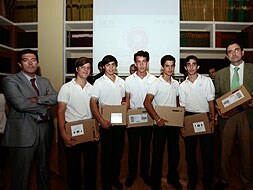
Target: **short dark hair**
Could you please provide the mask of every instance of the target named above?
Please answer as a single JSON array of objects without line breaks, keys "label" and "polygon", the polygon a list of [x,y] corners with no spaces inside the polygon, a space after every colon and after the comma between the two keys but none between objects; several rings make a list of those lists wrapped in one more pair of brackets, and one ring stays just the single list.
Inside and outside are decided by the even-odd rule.
[{"label": "short dark hair", "polygon": [[102,60],[102,65],[104,66],[110,62],[115,62],[117,68],[118,65],[118,62],[116,58],[114,56],[110,55],[106,55]]},{"label": "short dark hair", "polygon": [[78,57],[80,58],[76,59],[75,64],[75,68],[77,68],[86,64],[89,63],[91,64],[91,59],[90,59],[86,57]]},{"label": "short dark hair", "polygon": [[243,51],[243,47],[242,43],[238,42],[240,41],[233,40],[233,41],[228,42],[226,46],[226,51],[225,49],[226,53],[225,51],[226,55],[228,54],[227,49],[230,45],[235,44],[239,45],[239,46],[241,50],[242,51]]},{"label": "short dark hair", "polygon": [[174,62],[174,66],[176,61],[175,58],[171,55],[166,55],[162,57],[160,62],[162,67],[164,67],[165,62],[168,61],[173,61]]},{"label": "short dark hair", "polygon": [[197,66],[199,66],[199,62],[197,57],[193,55],[190,55],[186,57],[184,65],[186,68],[188,61],[189,63],[190,59],[192,59],[196,61]]},{"label": "short dark hair", "polygon": [[20,64],[22,60],[22,55],[27,54],[34,54],[36,57],[37,62],[39,62],[39,59],[37,51],[30,49],[22,49],[24,50],[20,50],[17,54],[17,59]]},{"label": "short dark hair", "polygon": [[99,70],[99,67],[103,67],[103,63],[104,62],[100,61],[97,66]]},{"label": "short dark hair", "polygon": [[134,54],[134,62],[136,62],[136,57],[139,56],[145,57],[147,60],[148,62],[149,60],[149,53],[146,51],[141,50],[139,51],[138,52]]}]

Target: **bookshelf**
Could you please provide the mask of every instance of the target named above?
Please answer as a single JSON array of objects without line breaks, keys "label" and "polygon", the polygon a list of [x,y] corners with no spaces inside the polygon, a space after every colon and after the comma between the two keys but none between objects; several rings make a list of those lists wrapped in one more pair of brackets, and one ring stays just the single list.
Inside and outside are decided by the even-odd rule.
[{"label": "bookshelf", "polygon": [[[217,32],[223,32],[232,33],[230,32],[238,33],[250,26],[253,25],[253,22],[232,22],[210,21],[181,21],[180,24],[180,31],[191,31],[206,32],[210,34],[210,47],[181,47],[180,50],[180,57],[186,57],[189,53],[193,53],[197,55],[200,58],[224,58],[225,50],[226,49],[222,47],[218,47],[216,43],[217,37]],[[245,51],[253,51],[253,47],[249,47],[251,48],[245,48]]]},{"label": "bookshelf", "polygon": [[[0,32],[3,31],[4,35],[1,35],[0,38],[0,78],[1,78],[6,75],[13,74],[11,73],[16,73],[18,69],[17,65],[16,52],[24,48],[29,48],[37,50],[37,22],[17,23],[14,22],[9,20],[2,16],[0,16]],[[19,34],[21,34],[25,34],[26,38],[22,38],[25,37]],[[33,44],[33,47],[29,46],[29,45]]]},{"label": "bookshelf", "polygon": [[[197,34],[197,35],[205,34],[208,38],[208,46],[203,46],[203,39],[199,39],[201,45],[180,47],[180,58],[182,59],[186,57],[190,54],[194,54],[201,59],[219,59],[224,60],[225,54],[224,41],[222,46],[218,45],[219,35],[217,34],[241,33],[245,29],[253,24],[253,22],[242,22],[220,21],[180,21],[180,33],[189,33],[193,36]],[[83,21],[69,21],[70,17],[69,15],[70,11],[70,6],[66,7],[66,1],[65,3],[64,9],[65,19],[66,17],[64,27],[65,25],[64,46],[64,79],[74,77],[74,73],[67,72],[67,58],[76,58],[80,56],[86,56],[92,58],[92,47],[82,46],[84,47],[67,47],[67,32],[75,31],[86,32],[84,31],[91,32],[93,28],[93,20]],[[253,46],[244,48],[245,51],[253,51]],[[68,19],[67,17],[66,9],[68,13]],[[250,34],[253,35],[253,32]]]},{"label": "bookshelf", "polygon": [[[69,64],[74,63],[73,59],[75,59],[79,57],[84,56],[91,58],[92,58],[92,44],[91,45],[90,43],[88,48],[88,46],[84,46],[80,47],[80,45],[73,47],[70,46],[71,35],[75,35],[72,32],[76,33],[77,35],[79,31],[82,34],[74,41],[80,41],[81,44],[85,44],[84,38],[88,36],[92,37],[93,22],[91,21],[65,21],[64,28],[64,80],[65,82],[69,80],[75,76],[73,71],[73,67],[72,69],[67,69],[70,67]],[[72,60],[68,62],[68,60]],[[91,44],[92,40],[91,38]],[[84,41],[83,43],[81,42]]]}]

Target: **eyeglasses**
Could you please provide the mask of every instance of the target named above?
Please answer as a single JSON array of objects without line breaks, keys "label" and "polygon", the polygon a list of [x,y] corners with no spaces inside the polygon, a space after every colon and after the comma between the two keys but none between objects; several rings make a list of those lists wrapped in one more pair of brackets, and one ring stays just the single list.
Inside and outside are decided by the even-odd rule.
[{"label": "eyeglasses", "polygon": [[239,48],[235,48],[235,49],[227,51],[228,54],[231,55],[234,53],[237,53],[241,51],[241,49]]}]

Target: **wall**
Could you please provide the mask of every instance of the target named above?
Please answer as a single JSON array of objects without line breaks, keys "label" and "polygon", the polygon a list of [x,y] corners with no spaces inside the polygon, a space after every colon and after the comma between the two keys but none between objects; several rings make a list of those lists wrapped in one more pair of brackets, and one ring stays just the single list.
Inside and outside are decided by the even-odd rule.
[{"label": "wall", "polygon": [[64,20],[63,11],[63,6],[64,0],[42,0],[38,2],[38,50],[40,58],[40,64],[42,75],[49,78],[54,88],[58,91],[63,83],[63,24]]}]

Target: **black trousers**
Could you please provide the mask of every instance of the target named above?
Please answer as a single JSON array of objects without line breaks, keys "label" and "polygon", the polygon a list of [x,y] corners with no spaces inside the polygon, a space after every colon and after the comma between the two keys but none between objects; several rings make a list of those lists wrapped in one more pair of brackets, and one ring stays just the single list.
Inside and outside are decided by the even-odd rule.
[{"label": "black trousers", "polygon": [[152,160],[151,169],[150,176],[151,174],[152,187],[159,188],[161,184],[162,173],[164,152],[166,141],[167,141],[168,162],[168,166],[167,181],[173,183],[178,182],[179,180],[179,176],[177,170],[178,165],[179,163],[180,155],[179,144],[179,140],[180,128],[167,126],[168,127],[162,127],[154,126],[153,133],[153,145]]},{"label": "black trousers", "polygon": [[152,135],[153,126],[146,126],[144,127],[136,127],[128,128],[127,130],[129,147],[128,154],[128,173],[129,171],[128,177],[134,179],[136,178],[138,166],[138,160],[139,148],[141,142],[140,157],[140,176],[143,178],[149,177],[150,161],[150,146]]},{"label": "black trousers", "polygon": [[186,159],[188,167],[188,174],[189,182],[192,184],[196,184],[198,179],[198,172],[197,165],[198,167],[197,160],[197,147],[198,141],[199,141],[201,153],[202,166],[203,172],[203,184],[206,186],[211,186],[213,182],[213,150],[213,134],[205,134],[201,135],[189,136],[184,138],[186,154]]},{"label": "black trousers", "polygon": [[125,126],[113,126],[109,129],[105,129],[101,127],[100,128],[101,151],[101,176],[102,186],[104,187],[109,185],[110,186],[114,181],[119,180],[120,171],[121,165],[121,161],[123,154],[124,147],[125,141]]},{"label": "black trousers", "polygon": [[[51,190],[50,182],[49,159],[52,145],[53,129],[49,122],[44,122],[46,123],[37,124],[36,139],[34,144],[30,147],[12,147],[8,150],[10,150],[10,155],[12,170],[12,185],[11,190],[26,190],[30,189],[30,178],[31,170],[33,162],[35,163],[36,171],[37,182],[37,186],[38,190]],[[29,136],[26,137],[29,138]]]},{"label": "black trousers", "polygon": [[[84,190],[96,190],[97,188],[97,160],[98,142],[84,142],[86,143],[82,143],[70,148],[66,147],[67,170],[68,182],[69,190],[81,190],[82,188],[82,175],[83,177]],[[81,159],[83,158],[84,167],[82,169]]]}]

